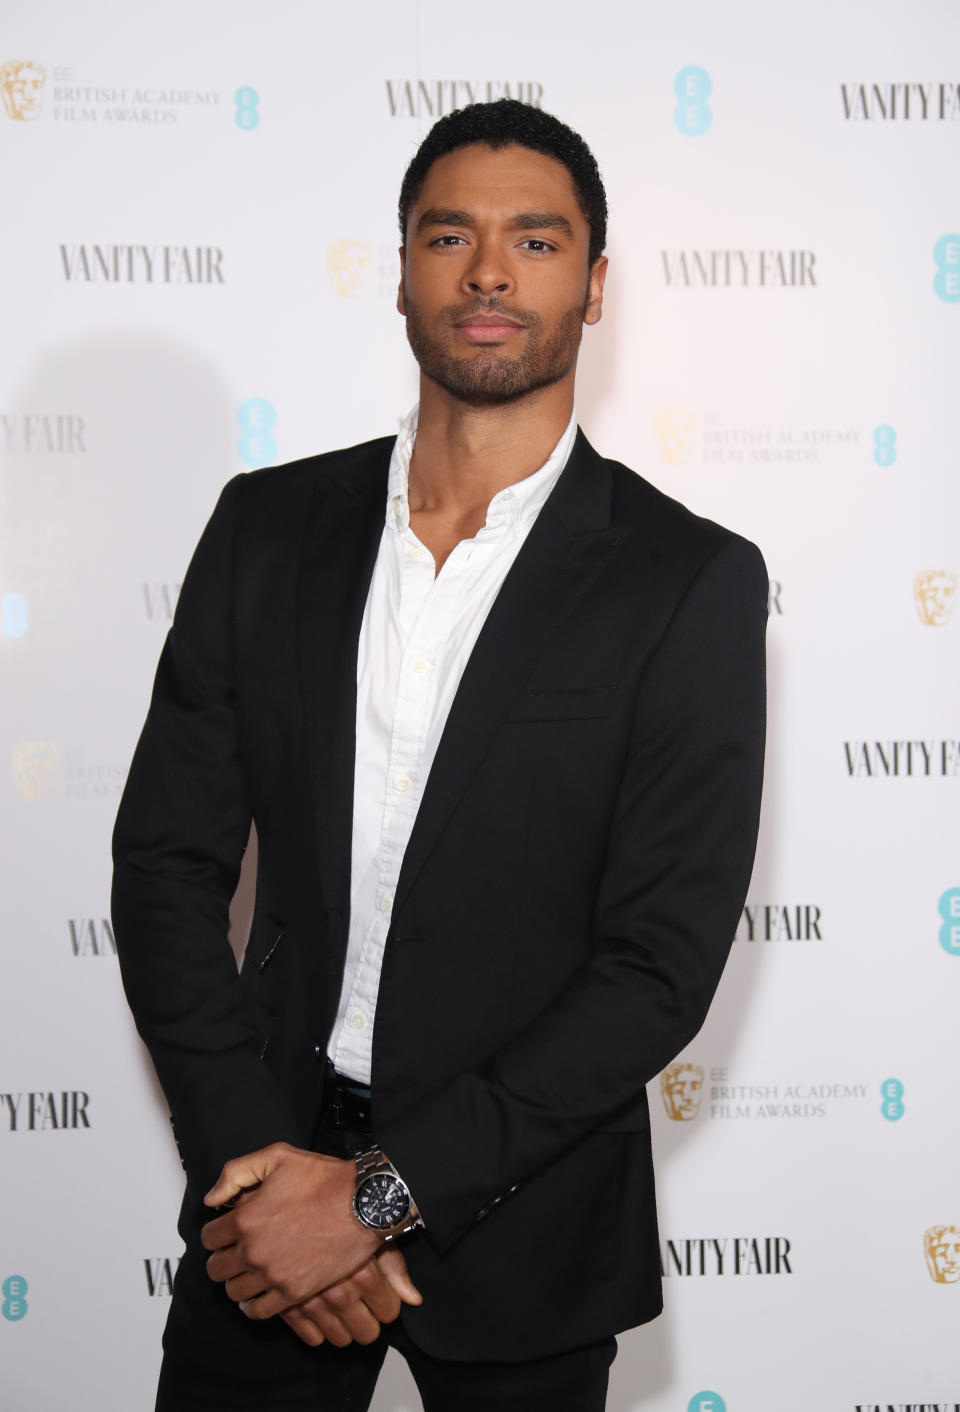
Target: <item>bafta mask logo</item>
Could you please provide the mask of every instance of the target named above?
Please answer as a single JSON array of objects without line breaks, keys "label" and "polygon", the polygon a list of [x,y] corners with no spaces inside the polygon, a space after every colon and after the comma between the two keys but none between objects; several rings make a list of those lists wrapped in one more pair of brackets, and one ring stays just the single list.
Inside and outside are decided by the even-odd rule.
[{"label": "bafta mask logo", "polygon": [[661,1092],[667,1116],[673,1121],[689,1121],[697,1116],[703,1089],[704,1075],[701,1066],[691,1063],[681,1062],[668,1066],[661,1074]]},{"label": "bafta mask logo", "polygon": [[42,105],[46,74],[43,66],[32,61],[12,60],[0,64],[0,90],[7,116],[16,120],[33,120],[39,115]]},{"label": "bafta mask logo", "polygon": [[335,293],[342,298],[358,298],[366,292],[368,286],[372,259],[371,247],[365,242],[351,239],[342,239],[330,243],[327,252],[328,273]]},{"label": "bafta mask logo", "polygon": [[59,761],[59,750],[54,742],[19,742],[12,751],[12,766],[15,783],[21,798],[27,801],[34,801],[43,798],[53,788],[55,772]]},{"label": "bafta mask logo", "polygon": [[670,464],[681,464],[689,460],[695,446],[696,430],[696,415],[691,411],[680,408],[662,408],[655,413],[654,420],[655,433],[661,459]]},{"label": "bafta mask logo", "polygon": [[921,622],[931,626],[942,626],[949,622],[953,611],[957,585],[956,575],[949,570],[928,570],[916,574],[914,580],[914,599]]},{"label": "bafta mask logo", "polygon": [[960,1283],[960,1226],[950,1225],[935,1225],[924,1232],[924,1249],[927,1266],[931,1277],[936,1283],[951,1284]]}]

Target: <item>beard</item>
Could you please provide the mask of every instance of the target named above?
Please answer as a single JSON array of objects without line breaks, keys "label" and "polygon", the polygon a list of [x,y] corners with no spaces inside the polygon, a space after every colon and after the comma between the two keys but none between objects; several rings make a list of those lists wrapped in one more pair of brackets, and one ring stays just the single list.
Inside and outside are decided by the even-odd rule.
[{"label": "beard", "polygon": [[[585,305],[574,307],[563,315],[549,336],[545,336],[543,320],[531,311],[516,309],[497,300],[466,309],[453,306],[441,310],[437,320],[438,336],[433,338],[427,333],[417,305],[405,294],[406,328],[409,344],[421,371],[459,401],[474,407],[493,406],[515,401],[562,379],[575,365],[581,337]],[[520,323],[527,331],[526,347],[519,356],[506,356],[496,349],[479,350],[470,357],[458,357],[444,351],[440,338],[458,322],[473,313],[496,313]]]}]

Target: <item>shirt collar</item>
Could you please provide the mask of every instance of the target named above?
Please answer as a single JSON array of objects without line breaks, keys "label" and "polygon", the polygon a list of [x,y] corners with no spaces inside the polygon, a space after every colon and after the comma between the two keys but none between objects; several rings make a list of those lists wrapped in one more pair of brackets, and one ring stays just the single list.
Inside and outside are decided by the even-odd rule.
[{"label": "shirt collar", "polygon": [[[490,501],[483,530],[494,532],[516,525],[526,525],[539,513],[569,459],[576,438],[577,419],[575,408],[567,427],[545,463],[537,471],[500,491]],[[416,437],[419,404],[415,404],[401,423],[389,465],[386,513],[386,522],[389,527],[402,532],[409,528],[408,474]]]}]

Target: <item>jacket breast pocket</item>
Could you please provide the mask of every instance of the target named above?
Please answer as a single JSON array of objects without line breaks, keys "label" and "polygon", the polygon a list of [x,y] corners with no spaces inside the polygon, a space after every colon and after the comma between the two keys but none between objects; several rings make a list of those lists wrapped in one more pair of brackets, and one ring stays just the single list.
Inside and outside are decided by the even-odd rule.
[{"label": "jacket breast pocket", "polygon": [[616,687],[611,685],[563,688],[531,688],[524,691],[514,703],[507,717],[509,722],[592,719],[606,717],[611,713]]}]

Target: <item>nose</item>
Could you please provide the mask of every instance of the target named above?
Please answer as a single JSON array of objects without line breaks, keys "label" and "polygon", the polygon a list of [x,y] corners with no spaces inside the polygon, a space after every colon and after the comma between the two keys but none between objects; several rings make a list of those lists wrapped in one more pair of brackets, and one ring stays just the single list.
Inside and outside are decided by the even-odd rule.
[{"label": "nose", "polygon": [[480,241],[477,245],[472,259],[468,263],[462,274],[462,285],[464,292],[474,296],[511,295],[516,287],[514,275],[504,254],[492,241]]}]

